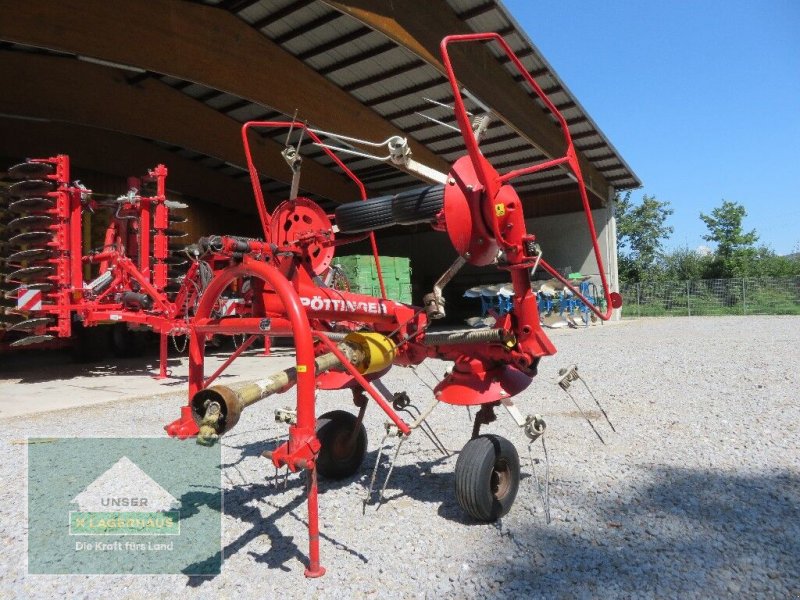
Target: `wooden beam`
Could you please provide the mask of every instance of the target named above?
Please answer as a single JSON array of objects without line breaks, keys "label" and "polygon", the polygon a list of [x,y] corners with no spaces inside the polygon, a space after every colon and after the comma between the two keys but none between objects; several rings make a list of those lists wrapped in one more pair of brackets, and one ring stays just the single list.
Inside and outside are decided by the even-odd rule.
[{"label": "wooden beam", "polygon": [[[208,5],[170,0],[63,0],[56,2],[45,0],[30,0],[22,5],[13,0],[0,0],[0,14],[15,16],[0,20],[0,40],[88,56],[188,80],[269,106],[289,116],[299,109],[299,117],[315,125],[364,139],[379,140],[403,133],[390,123],[236,16]],[[434,153],[412,140],[412,150],[416,159],[434,169],[447,172],[449,165]]]},{"label": "wooden beam", "polygon": [[47,157],[59,154],[69,154],[72,163],[77,167],[121,177],[142,175],[159,163],[167,165],[169,172],[167,183],[169,190],[248,213],[256,213],[252,190],[248,181],[237,180],[183,158],[150,142],[118,133],[69,124],[0,117],[0,155],[16,157]]},{"label": "wooden beam", "polygon": [[[563,134],[500,63],[483,43],[451,45],[451,57],[461,84],[490,106],[498,117],[512,129],[549,157],[561,156],[564,152]],[[324,3],[356,19],[382,33],[397,43],[404,46],[443,74],[445,70],[441,60],[439,44],[446,35],[454,34],[475,33],[445,2],[431,2],[427,0],[405,0],[401,2],[390,0],[323,0]],[[608,199],[609,185],[605,178],[583,156],[579,155],[582,170],[588,189],[605,203]]]},{"label": "wooden beam", "polygon": [[[161,141],[219,159],[230,164],[246,168],[240,133],[241,124],[235,120],[153,78],[130,85],[122,71],[66,58],[17,52],[0,51],[0,81],[26,83],[22,85],[8,85],[0,96],[0,113],[53,120],[110,130]],[[301,181],[303,190],[341,202],[359,198],[357,188],[351,181],[312,161],[305,161]],[[255,160],[261,174],[287,183],[291,181],[291,172],[280,154],[282,144],[253,135],[251,141]]]}]

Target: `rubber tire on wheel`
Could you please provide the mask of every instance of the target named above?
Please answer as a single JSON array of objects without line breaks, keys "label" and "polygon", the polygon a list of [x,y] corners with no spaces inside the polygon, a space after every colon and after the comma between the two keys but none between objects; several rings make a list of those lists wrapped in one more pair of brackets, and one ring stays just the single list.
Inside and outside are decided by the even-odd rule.
[{"label": "rubber tire on wheel", "polygon": [[347,449],[347,442],[355,427],[357,420],[356,416],[346,411],[336,410],[321,415],[317,421],[316,435],[322,445],[316,461],[317,473],[326,478],[336,480],[343,479],[355,474],[361,465],[365,457],[367,449],[367,433],[363,423],[359,425],[359,431],[351,447]]},{"label": "rubber tire on wheel", "polygon": [[485,522],[492,522],[505,515],[510,509],[515,499],[519,487],[520,471],[519,456],[513,444],[505,438],[495,435],[482,435],[467,442],[459,455],[455,469],[455,493],[458,503],[465,512],[477,520]]},{"label": "rubber tire on wheel", "polygon": [[335,222],[341,233],[359,233],[392,226],[395,222],[392,216],[392,196],[386,196],[369,200],[352,202],[338,206],[335,211]]},{"label": "rubber tire on wheel", "polygon": [[78,363],[87,363],[99,361],[107,358],[110,350],[110,328],[105,325],[86,327],[80,322],[75,322],[72,326],[72,342],[71,351],[72,359]]},{"label": "rubber tire on wheel", "polygon": [[442,211],[444,204],[444,185],[431,185],[400,193],[392,201],[392,215],[397,224],[404,225],[409,225],[434,222],[438,214]]},{"label": "rubber tire on wheel", "polygon": [[116,357],[123,358],[139,357],[145,353],[148,341],[148,332],[144,331],[134,331],[128,328],[127,323],[116,323],[112,326],[110,335],[111,341],[111,348],[112,352]]}]

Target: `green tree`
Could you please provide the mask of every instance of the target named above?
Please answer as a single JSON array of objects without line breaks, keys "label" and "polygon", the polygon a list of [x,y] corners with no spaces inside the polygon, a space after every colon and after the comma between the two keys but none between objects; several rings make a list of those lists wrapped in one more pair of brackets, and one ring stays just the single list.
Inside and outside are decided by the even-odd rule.
[{"label": "green tree", "polygon": [[672,250],[664,255],[661,261],[664,273],[664,279],[677,281],[692,280],[698,280],[706,278],[710,263],[713,261],[713,256],[709,254],[704,254],[685,246]]},{"label": "green tree", "polygon": [[717,244],[717,255],[723,258],[729,258],[739,251],[753,249],[754,244],[759,240],[755,230],[744,232],[742,222],[747,213],[745,208],[740,203],[723,200],[722,205],[712,210],[711,215],[699,214],[710,232],[702,238],[706,240]]},{"label": "green tree", "polygon": [[660,272],[658,262],[663,254],[663,243],[673,232],[673,227],[666,224],[667,218],[674,212],[669,206],[669,201],[660,201],[654,196],[643,195],[639,204],[632,203],[630,191],[623,196],[617,196],[616,202],[617,238],[619,254],[619,269],[621,279],[629,281],[657,278]]},{"label": "green tree", "polygon": [[726,278],[752,275],[754,271],[754,265],[759,259],[759,250],[754,245],[759,239],[755,229],[745,232],[743,228],[743,220],[747,213],[743,205],[723,199],[721,206],[713,209],[710,215],[700,213],[700,217],[710,232],[702,238],[716,244],[715,259],[709,267],[708,276]]}]

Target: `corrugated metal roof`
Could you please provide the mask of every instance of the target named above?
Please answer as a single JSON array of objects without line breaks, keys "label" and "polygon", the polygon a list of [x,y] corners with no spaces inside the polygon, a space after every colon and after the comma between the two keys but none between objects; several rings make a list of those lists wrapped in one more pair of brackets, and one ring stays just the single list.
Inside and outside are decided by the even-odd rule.
[{"label": "corrugated metal roof", "polygon": [[[203,0],[203,3],[234,14],[412,138],[450,163],[465,152],[461,134],[424,118],[421,113],[448,124],[455,124],[451,110],[431,103],[426,99],[452,104],[452,93],[446,79],[433,67],[408,50],[353,18],[314,0]],[[474,32],[493,31],[500,33],[567,119],[576,147],[616,189],[630,189],[641,185],[637,177],[502,4],[497,0],[447,0],[447,4]],[[164,83],[238,121],[289,118],[269,107],[192,82],[150,73],[142,76],[157,76]],[[484,155],[501,171],[519,168],[544,159],[544,155],[502,122],[494,121],[480,144]],[[343,161],[361,177],[372,193],[383,193],[418,184],[416,179],[387,165],[363,158],[342,156]],[[552,191],[575,185],[563,171],[549,171],[515,180],[519,191]],[[186,158],[235,177],[246,177],[241,168],[193,152],[161,144]],[[498,60],[498,68],[506,68],[530,95],[531,90],[494,45],[488,45]],[[306,143],[303,155],[339,171],[321,150]],[[269,190],[277,195],[287,193],[286,183],[270,183]],[[278,131],[265,134],[283,143],[286,133]],[[467,108],[479,115],[480,108],[467,99]],[[39,51],[16,45],[12,49],[23,51]],[[313,124],[328,129],[331,124]],[[538,98],[532,98],[539,106],[544,109]],[[304,118],[300,105],[298,118]]]},{"label": "corrugated metal roof", "polygon": [[[429,103],[426,98],[445,103],[452,103],[452,94],[444,76],[403,47],[323,3],[310,0],[206,0],[205,4],[214,5],[232,12],[413,138],[446,160],[453,161],[465,151],[459,133],[425,119],[420,112],[446,123],[455,123],[450,110]],[[448,0],[449,5],[475,32],[492,31],[500,32],[567,120],[576,146],[617,190],[641,186],[639,180],[500,2],[495,0]],[[501,170],[512,170],[546,158],[503,123],[495,122],[485,135],[481,147],[485,155]],[[268,108],[198,85],[163,76],[163,81],[239,121],[285,117]],[[342,156],[344,162],[360,176],[372,192],[381,192],[417,184],[413,177],[367,159]],[[521,191],[558,189],[573,184],[565,172],[550,171],[518,179],[515,186]],[[497,48],[490,46],[498,59],[528,93],[532,91]],[[306,145],[303,152],[305,156],[338,170],[319,149]],[[480,108],[467,101],[468,108],[479,114]],[[285,132],[272,134],[281,141]]]}]

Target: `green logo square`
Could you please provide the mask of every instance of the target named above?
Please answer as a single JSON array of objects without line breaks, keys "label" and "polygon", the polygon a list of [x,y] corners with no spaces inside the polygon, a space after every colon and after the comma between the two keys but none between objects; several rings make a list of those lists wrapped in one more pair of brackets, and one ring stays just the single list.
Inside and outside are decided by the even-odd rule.
[{"label": "green logo square", "polygon": [[50,438],[28,440],[28,572],[34,574],[162,574],[219,575],[222,560],[221,541],[222,490],[221,485],[221,446],[203,447],[190,442],[164,438]]}]

